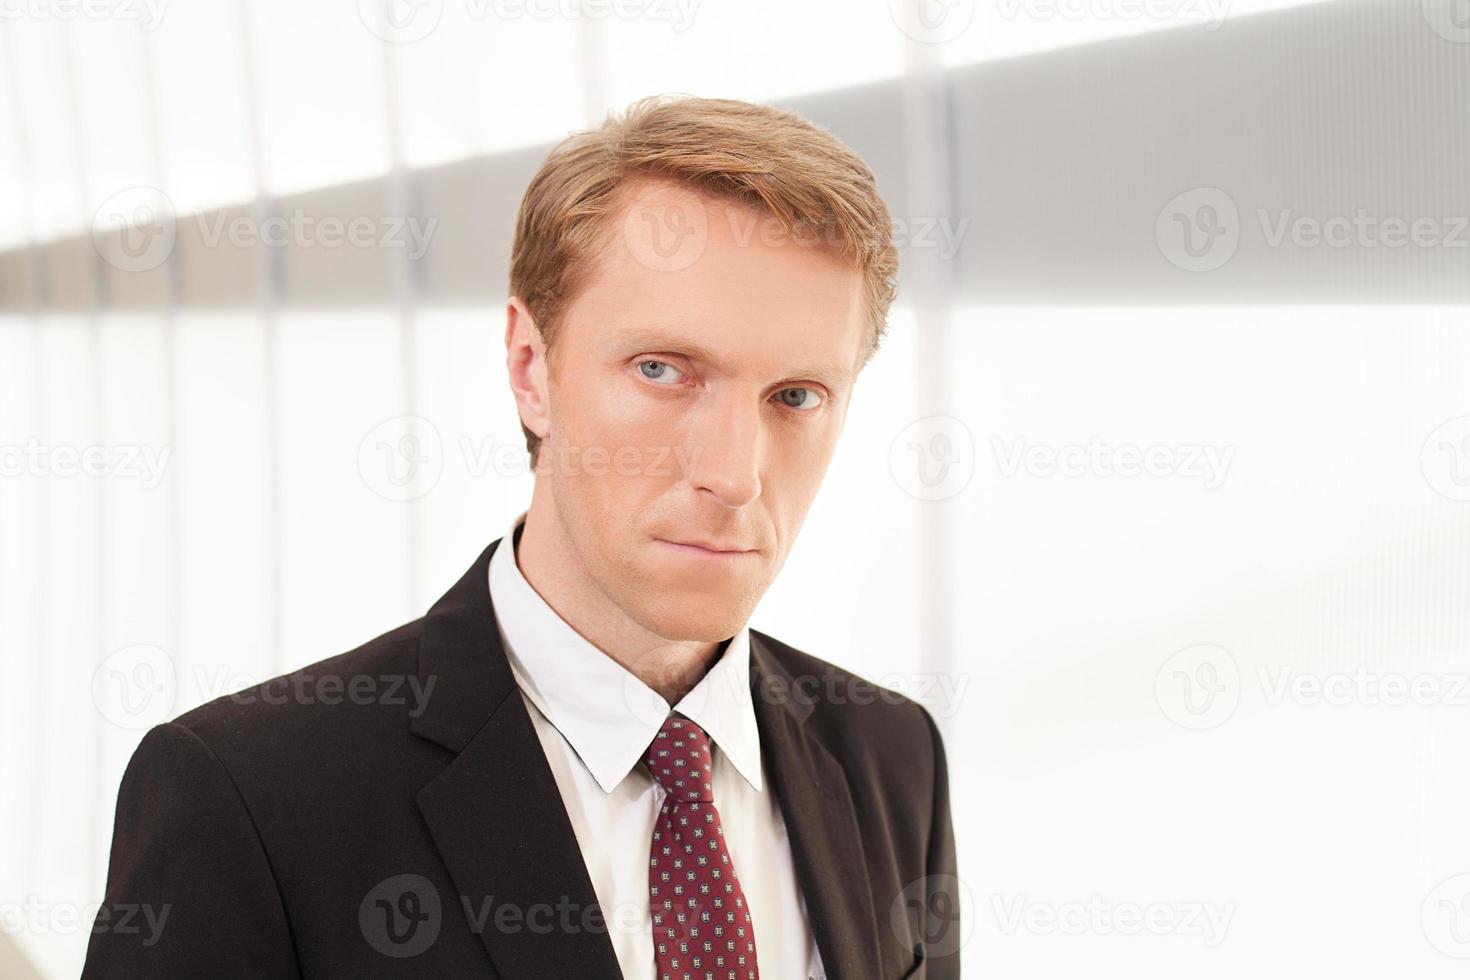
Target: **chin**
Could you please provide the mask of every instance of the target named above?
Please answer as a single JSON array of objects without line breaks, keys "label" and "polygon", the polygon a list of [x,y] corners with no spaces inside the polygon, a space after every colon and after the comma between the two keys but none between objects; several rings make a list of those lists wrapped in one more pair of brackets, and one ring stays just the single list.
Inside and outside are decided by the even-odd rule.
[{"label": "chin", "polygon": [[735,597],[717,597],[691,590],[661,590],[657,601],[643,609],[640,616],[646,628],[660,636],[673,641],[719,642],[731,637],[745,625],[750,615],[743,604]]}]

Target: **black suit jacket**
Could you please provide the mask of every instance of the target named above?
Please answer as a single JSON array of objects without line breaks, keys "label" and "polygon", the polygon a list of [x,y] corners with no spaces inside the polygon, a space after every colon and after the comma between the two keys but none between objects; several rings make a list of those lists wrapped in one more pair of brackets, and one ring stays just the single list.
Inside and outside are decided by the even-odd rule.
[{"label": "black suit jacket", "polygon": [[[500,643],[486,573],[497,540],[425,616],[334,658],[197,708],[146,733],[127,768],[119,794],[106,893],[89,945],[84,978],[269,978],[478,977],[529,980],[616,980],[621,972],[566,810]],[[767,771],[788,829],[798,878],[828,977],[838,980],[958,979],[958,892],[944,750],[931,716],[921,706],[751,630],[751,683]]]}]

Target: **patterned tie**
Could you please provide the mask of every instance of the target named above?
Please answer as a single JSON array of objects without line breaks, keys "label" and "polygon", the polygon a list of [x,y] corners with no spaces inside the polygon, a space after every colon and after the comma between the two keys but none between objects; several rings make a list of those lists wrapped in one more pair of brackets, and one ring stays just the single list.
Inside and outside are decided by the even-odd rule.
[{"label": "patterned tie", "polygon": [[675,712],[667,718],[644,756],[650,772],[667,793],[653,831],[649,870],[651,918],[658,980],[759,980],[752,919],[727,848],[712,792],[711,740],[699,725]]}]

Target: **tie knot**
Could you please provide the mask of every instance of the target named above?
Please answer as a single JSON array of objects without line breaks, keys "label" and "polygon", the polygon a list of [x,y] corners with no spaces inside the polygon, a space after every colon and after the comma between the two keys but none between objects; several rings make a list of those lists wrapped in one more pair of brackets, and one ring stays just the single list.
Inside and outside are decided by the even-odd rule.
[{"label": "tie knot", "polygon": [[712,766],[710,738],[698,724],[679,713],[671,713],[650,744],[644,760],[655,780],[664,787],[673,803],[692,801],[713,801],[711,780]]}]

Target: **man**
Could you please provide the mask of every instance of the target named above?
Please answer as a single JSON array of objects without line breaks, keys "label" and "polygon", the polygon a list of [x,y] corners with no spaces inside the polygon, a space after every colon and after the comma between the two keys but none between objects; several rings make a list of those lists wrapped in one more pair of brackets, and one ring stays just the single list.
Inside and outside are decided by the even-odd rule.
[{"label": "man", "polygon": [[[889,214],[864,163],[833,137],[787,112],[726,100],[653,98],[555,148],[527,189],[516,226],[506,336],[509,376],[537,476],[530,505],[424,616],[350,652],[194,710],[147,733],[122,780],[106,897],[89,950],[86,977],[353,978],[398,976],[544,978],[958,978],[958,892],[944,750],[931,716],[920,706],[747,627],[748,618],[784,563],[836,447],[856,377],[878,346],[897,277]],[[163,924],[149,935],[101,927],[141,905]]]}]

